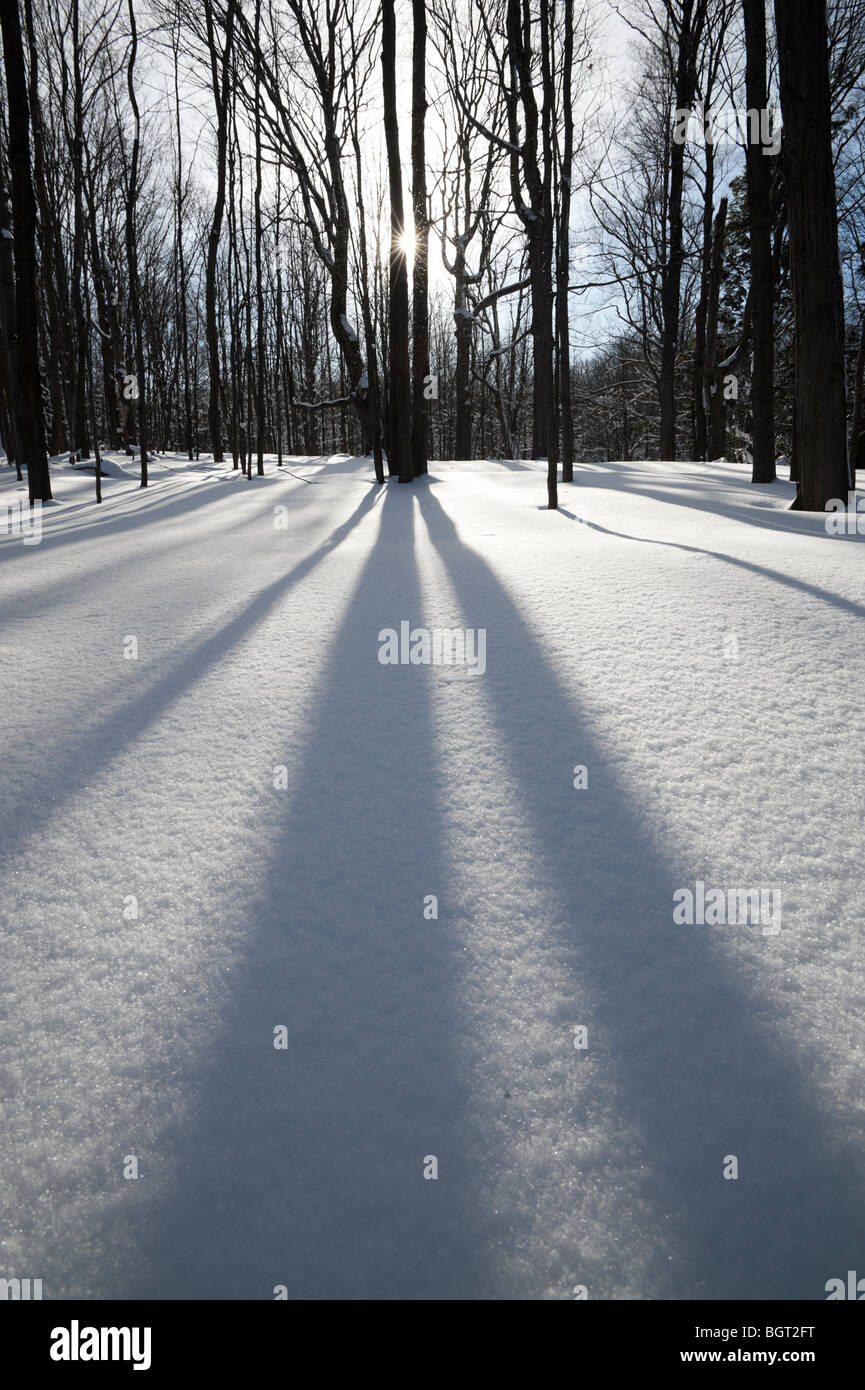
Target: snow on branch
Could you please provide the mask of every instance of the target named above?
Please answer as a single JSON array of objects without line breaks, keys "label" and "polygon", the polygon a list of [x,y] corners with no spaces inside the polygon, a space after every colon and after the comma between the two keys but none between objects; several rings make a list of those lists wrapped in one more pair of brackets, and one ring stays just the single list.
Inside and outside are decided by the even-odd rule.
[{"label": "snow on branch", "polygon": [[520,343],[531,336],[531,329],[528,330],[506,344],[497,348],[490,350],[487,354],[487,359],[491,359],[504,354],[510,351]]},{"label": "snow on branch", "polygon": [[354,398],[353,394],[348,396],[317,402],[311,402],[299,401],[292,399],[290,403],[292,407],[301,409],[316,410],[344,405],[353,403]]}]

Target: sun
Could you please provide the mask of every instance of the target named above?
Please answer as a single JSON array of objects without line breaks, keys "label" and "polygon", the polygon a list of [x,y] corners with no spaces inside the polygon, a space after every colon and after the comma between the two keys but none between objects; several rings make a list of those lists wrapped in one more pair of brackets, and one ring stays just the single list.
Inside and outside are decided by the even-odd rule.
[{"label": "sun", "polygon": [[407,225],[399,237],[397,244],[400,251],[405,257],[410,264],[414,260],[415,248],[415,234],[414,229],[411,225]]}]

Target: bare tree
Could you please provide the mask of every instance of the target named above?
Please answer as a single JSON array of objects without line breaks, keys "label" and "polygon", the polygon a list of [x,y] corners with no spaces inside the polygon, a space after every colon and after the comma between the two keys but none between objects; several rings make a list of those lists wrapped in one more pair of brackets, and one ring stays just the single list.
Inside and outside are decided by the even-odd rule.
[{"label": "bare tree", "polygon": [[182,375],[184,438],[189,460],[194,458],[194,445],[191,400],[189,355],[188,304],[188,279],[185,250],[185,214],[188,189],[183,167],[183,135],[179,83],[179,56],[181,17],[179,6],[172,17],[171,30],[175,111],[175,135],[177,151],[177,166],[175,186],[175,217],[176,254],[174,258],[175,272],[175,299],[179,333],[180,364]]},{"label": "bare tree", "polygon": [[262,251],[263,230],[262,223],[262,116],[261,79],[261,0],[255,0],[254,38],[255,46],[254,118],[255,168],[254,212],[255,226],[256,322],[255,398],[256,414],[256,467],[258,476],[264,475],[265,407],[265,314]]},{"label": "bare tree", "polygon": [[570,226],[574,153],[573,86],[574,42],[574,0],[564,0],[562,107],[563,142],[559,178],[559,205],[556,255],[556,330],[558,345],[559,400],[562,441],[562,482],[574,482],[574,449],[572,403],[570,329]]},{"label": "bare tree", "polygon": [[29,108],[21,20],[18,0],[0,7],[0,22],[9,106],[9,157],[11,180],[15,265],[15,317],[17,385],[14,402],[15,434],[21,462],[27,471],[30,502],[51,500],[52,493],[44,435],[40,370],[39,366],[36,264],[36,203],[31,176]]},{"label": "bare tree", "polygon": [[348,376],[348,402],[340,398],[327,404],[339,407],[349,402],[354,408],[364,441],[369,439],[369,380],[358,333],[348,314],[352,213],[348,195],[346,149],[350,140],[349,108],[353,73],[361,89],[368,74],[376,21],[367,17],[357,0],[332,0],[324,14],[316,0],[286,0],[294,43],[285,50],[285,65],[278,81],[270,53],[282,38],[279,15],[271,8],[268,13],[272,43],[256,47],[254,30],[242,10],[238,12],[237,27],[241,72],[252,81],[237,81],[235,95],[253,115],[256,67],[261,81],[261,120],[269,147],[280,151],[285,167],[294,178],[311,243],[327,275],[330,289],[329,322]]},{"label": "bare tree", "polygon": [[[531,58],[538,39],[534,33],[531,11],[518,0],[507,0],[507,46],[509,77],[504,88],[506,98],[511,187],[514,206],[525,230],[531,287],[533,363],[533,455],[547,460],[547,507],[557,509],[557,440],[554,388],[553,271],[552,142],[552,120],[551,15],[550,0],[540,0],[539,20],[543,109],[539,115]],[[525,134],[520,143],[521,124]]]},{"label": "bare tree", "polygon": [[135,390],[137,394],[141,481],[141,487],[148,486],[147,392],[146,387],[142,319],[138,265],[138,247],[136,223],[136,211],[138,192],[140,145],[140,114],[135,91],[134,73],[138,44],[137,30],[133,0],[127,0],[131,39],[127,70],[127,82],[130,105],[133,113],[133,132],[126,205],[126,247],[128,267],[130,307],[134,335],[136,372],[135,377]]},{"label": "bare tree", "polygon": [[225,210],[229,101],[229,85],[237,8],[236,0],[228,0],[223,33],[225,41],[218,43],[214,0],[204,0],[204,7],[212,89],[216,113],[216,191],[207,252],[205,321],[209,369],[209,393],[208,418],[211,447],[215,461],[223,460],[220,402],[220,368],[217,317],[217,267],[222,225]]},{"label": "bare tree", "polygon": [[389,350],[390,372],[390,402],[388,442],[400,483],[410,482],[413,476],[409,344],[408,276],[405,238],[405,225],[396,92],[396,32],[393,0],[382,0],[382,66],[385,134],[390,196]]},{"label": "bare tree", "polygon": [[[753,350],[751,393],[752,415],[752,482],[764,484],[775,480],[774,367],[774,273],[772,239],[771,164],[768,149],[754,139],[750,130],[746,146],[746,169],[748,194]],[[743,9],[746,52],[746,98],[748,109],[763,112],[768,106],[765,0],[743,0]]]},{"label": "bare tree", "polygon": [[428,252],[429,230],[427,199],[425,132],[427,104],[426,93],[426,55],[427,33],[426,0],[412,0],[413,22],[411,146],[412,192],[414,228],[414,253],[412,303],[412,445],[413,474],[417,476],[428,472],[429,416],[427,390],[427,381],[430,371],[429,346],[429,299]]},{"label": "bare tree", "polygon": [[[682,210],[684,175],[684,142],[674,140],[670,147],[670,171],[667,218],[668,234],[661,289],[662,336],[659,386],[660,422],[660,452],[663,459],[677,458],[675,369],[679,340],[682,270],[684,251]],[[676,110],[689,110],[693,102],[697,83],[696,58],[706,12],[706,0],[665,0],[662,26],[659,18],[652,15],[664,37],[664,48],[674,69],[674,90]]]},{"label": "bare tree", "polygon": [[[435,7],[434,42],[445,76],[449,98],[437,188],[440,205],[438,217],[442,262],[453,279],[453,315],[456,352],[452,390],[455,406],[454,458],[470,458],[472,451],[472,414],[471,367],[476,305],[501,220],[489,218],[490,199],[505,149],[501,103],[489,92],[485,74],[477,62],[478,47],[487,42],[482,17],[473,9],[457,18],[453,6],[444,3]],[[475,269],[469,261],[479,243]]]},{"label": "bare tree", "polygon": [[846,498],[850,483],[846,435],[843,298],[838,245],[837,212],[832,153],[828,42],[824,0],[797,0],[795,6],[776,0],[775,13],[784,132],[782,150],[788,216],[795,323],[795,364],[794,447],[799,475],[795,508],[822,512],[831,498]]},{"label": "bare tree", "polygon": [[18,481],[24,480],[16,431],[16,411],[17,377],[14,266],[13,249],[12,211],[5,176],[5,152],[3,148],[3,130],[0,122],[0,438],[7,454],[7,461],[15,463]]}]

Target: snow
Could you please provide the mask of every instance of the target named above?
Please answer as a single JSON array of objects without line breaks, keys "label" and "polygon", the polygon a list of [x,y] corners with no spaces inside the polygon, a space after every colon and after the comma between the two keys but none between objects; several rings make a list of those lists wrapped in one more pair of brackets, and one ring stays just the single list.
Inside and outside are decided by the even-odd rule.
[{"label": "snow", "polygon": [[[43,1278],[45,1298],[272,1298],[279,1284],[294,1298],[570,1299],[582,1283],[591,1299],[825,1298],[825,1283],[862,1263],[863,915],[862,540],[827,536],[822,518],[789,511],[790,483],[752,488],[738,464],[604,463],[584,465],[551,514],[537,461],[437,464],[411,487],[372,486],[369,460],[305,457],[250,481],[225,466],[170,455],[146,492],[122,454],[97,508],[92,475],[58,465],[39,547],[0,535],[3,762],[0,1276]],[[401,624],[486,631],[486,671],[379,663],[377,633]],[[781,931],[673,923],[674,893],[696,885],[773,889]],[[728,1155],[738,1157],[739,1179],[723,1179]],[[438,896],[438,920],[423,917],[427,896]],[[4,499],[22,491],[6,469]]]},{"label": "snow", "polygon": [[[130,479],[140,482],[140,455],[137,449],[134,458],[123,453],[102,455],[100,466],[100,471],[103,477]],[[96,467],[95,458],[91,455],[90,459],[84,459],[68,465],[79,472],[89,472],[95,479]],[[150,454],[148,458],[148,475],[154,470],[158,472],[165,470],[161,456]]]}]

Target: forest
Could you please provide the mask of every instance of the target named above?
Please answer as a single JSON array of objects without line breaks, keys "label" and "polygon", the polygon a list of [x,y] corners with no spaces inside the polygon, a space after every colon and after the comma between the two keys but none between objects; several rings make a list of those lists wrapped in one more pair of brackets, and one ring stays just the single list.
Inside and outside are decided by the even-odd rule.
[{"label": "forest", "polygon": [[178,450],[261,475],[266,454],[369,453],[377,474],[408,482],[434,459],[545,458],[549,506],[586,458],[737,459],[752,463],[754,481],[771,481],[780,456],[799,482],[797,505],[821,510],[862,450],[865,27],[857,0],[777,8],[777,25],[757,0],[633,0],[618,9],[581,0],[417,0],[410,6],[354,0],[25,0],[4,14],[0,136],[0,437],[9,462],[28,469],[32,498],[49,495],[46,457],[134,449],[145,485],[150,454]]}]

